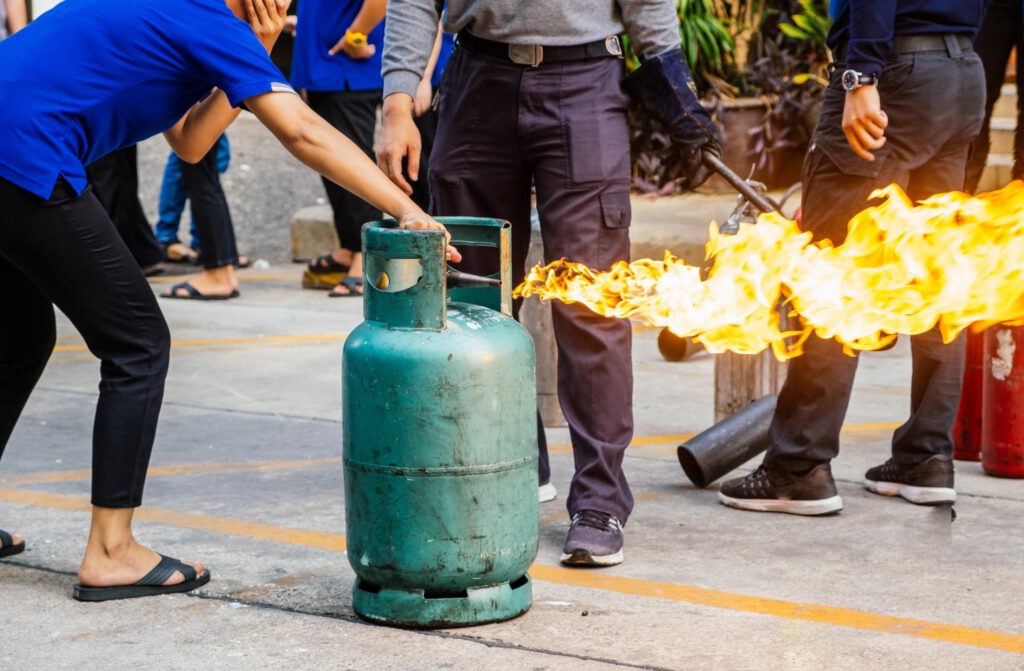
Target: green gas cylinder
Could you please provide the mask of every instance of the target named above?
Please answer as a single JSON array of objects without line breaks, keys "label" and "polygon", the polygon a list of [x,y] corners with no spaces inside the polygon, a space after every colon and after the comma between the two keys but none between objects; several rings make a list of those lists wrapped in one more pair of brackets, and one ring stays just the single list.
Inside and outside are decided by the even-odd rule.
[{"label": "green gas cylinder", "polygon": [[[473,625],[508,619],[524,613],[532,603],[532,585],[527,572],[536,555],[538,542],[537,451],[534,348],[530,334],[510,316],[508,222],[486,219],[442,218],[457,245],[486,245],[499,248],[503,270],[491,281],[451,272],[444,261],[445,237],[440,231],[403,231],[392,222],[372,222],[362,228],[365,270],[364,322],[351,333],[344,346],[343,398],[344,468],[348,559],[356,575],[352,606],[361,617],[384,624],[423,628]],[[453,276],[463,288],[449,288]]]}]

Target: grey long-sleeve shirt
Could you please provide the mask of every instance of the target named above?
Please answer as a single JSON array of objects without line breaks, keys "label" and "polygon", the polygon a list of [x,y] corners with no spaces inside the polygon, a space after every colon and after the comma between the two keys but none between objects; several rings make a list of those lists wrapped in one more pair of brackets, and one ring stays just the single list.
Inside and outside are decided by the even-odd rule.
[{"label": "grey long-sleeve shirt", "polygon": [[[672,0],[447,0],[443,27],[446,32],[455,33],[465,30],[480,38],[513,44],[560,46],[585,44],[625,32],[630,37],[637,52],[645,57],[657,55],[679,47],[678,20]],[[383,59],[384,96],[400,92],[414,96],[430,56],[439,19],[435,0],[388,0]]]}]

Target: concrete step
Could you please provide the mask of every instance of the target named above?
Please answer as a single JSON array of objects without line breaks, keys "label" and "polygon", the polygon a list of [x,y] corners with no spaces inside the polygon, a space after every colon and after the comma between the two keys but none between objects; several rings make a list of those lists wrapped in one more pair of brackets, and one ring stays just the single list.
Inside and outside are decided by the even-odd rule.
[{"label": "concrete step", "polygon": [[1017,122],[1015,117],[993,117],[990,122],[991,153],[1013,154],[1014,149],[1014,139],[1016,131]]},{"label": "concrete step", "polygon": [[1017,114],[1017,89],[1015,85],[1011,84],[1004,84],[1001,90],[1001,94],[995,105],[993,112],[993,117],[1001,117],[1016,118]]},{"label": "concrete step", "polygon": [[[632,197],[631,257],[661,259],[667,249],[694,265],[702,264],[711,221],[723,222],[734,208],[735,194],[705,193],[690,193],[684,195],[656,198],[638,196]],[[327,204],[302,208],[293,216],[291,226],[292,257],[294,261],[305,262],[338,246],[330,208]]]},{"label": "concrete step", "polygon": [[998,153],[993,152],[989,154],[986,167],[979,182],[978,191],[985,191],[995,190],[1004,186],[1012,180],[1012,176],[1013,158],[1012,154]]}]

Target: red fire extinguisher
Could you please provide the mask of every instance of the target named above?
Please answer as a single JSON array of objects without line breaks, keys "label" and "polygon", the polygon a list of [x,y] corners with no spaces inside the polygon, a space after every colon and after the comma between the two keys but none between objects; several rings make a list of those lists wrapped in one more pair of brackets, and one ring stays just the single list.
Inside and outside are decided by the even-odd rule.
[{"label": "red fire extinguisher", "polygon": [[983,422],[981,446],[981,459],[983,468],[989,475],[1012,478],[1024,478],[1024,326],[1011,327],[997,326],[987,330],[983,374],[984,383],[983,398]]},{"label": "red fire extinguisher", "polygon": [[953,431],[954,443],[954,459],[974,462],[980,460],[982,421],[983,369],[984,362],[985,332],[969,332],[966,341],[966,363],[960,404]]}]

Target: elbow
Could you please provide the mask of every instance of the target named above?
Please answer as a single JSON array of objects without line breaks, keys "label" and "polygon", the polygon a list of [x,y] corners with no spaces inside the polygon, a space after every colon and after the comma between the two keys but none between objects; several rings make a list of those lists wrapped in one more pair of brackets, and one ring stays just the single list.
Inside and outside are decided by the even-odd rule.
[{"label": "elbow", "polygon": [[193,150],[186,150],[176,149],[175,154],[185,163],[193,165],[200,163],[206,154]]},{"label": "elbow", "polygon": [[281,130],[279,138],[283,145],[294,155],[301,158],[308,155],[317,147],[323,145],[322,129],[320,125],[311,120],[302,119]]}]

